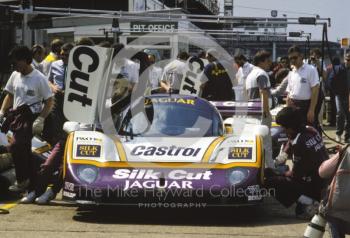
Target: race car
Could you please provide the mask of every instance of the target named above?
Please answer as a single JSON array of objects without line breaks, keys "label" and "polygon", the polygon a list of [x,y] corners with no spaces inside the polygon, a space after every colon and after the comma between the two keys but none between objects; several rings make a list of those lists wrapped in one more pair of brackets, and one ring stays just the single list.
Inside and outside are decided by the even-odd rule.
[{"label": "race car", "polygon": [[107,135],[99,131],[81,131],[73,129],[67,139],[64,163],[64,176],[63,199],[82,204],[129,204],[141,206],[174,204],[178,207],[190,204],[222,205],[245,205],[261,203],[263,196],[263,175],[264,161],[263,140],[267,133],[268,128],[255,122],[245,126],[239,133],[226,133],[222,118],[216,107],[209,102],[201,98],[193,96],[175,95],[151,95],[144,98],[144,110],[136,113],[129,109],[118,127],[118,135]]}]

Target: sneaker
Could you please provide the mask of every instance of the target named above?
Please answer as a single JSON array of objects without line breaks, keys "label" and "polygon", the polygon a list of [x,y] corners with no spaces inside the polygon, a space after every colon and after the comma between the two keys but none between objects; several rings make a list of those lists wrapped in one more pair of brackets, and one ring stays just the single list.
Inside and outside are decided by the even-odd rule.
[{"label": "sneaker", "polygon": [[297,218],[305,220],[310,220],[318,211],[320,203],[316,201],[315,200],[312,204],[308,205],[303,204],[299,202],[297,204],[295,209],[295,213]]},{"label": "sneaker", "polygon": [[21,192],[25,191],[28,187],[30,183],[29,179],[28,179],[26,180],[25,180],[19,183],[16,181],[14,185],[11,185],[8,189],[10,190],[8,191],[17,192]]},{"label": "sneaker", "polygon": [[56,195],[53,191],[52,188],[48,188],[45,193],[44,193],[39,197],[35,199],[35,202],[40,205],[44,205],[47,204],[56,197]]},{"label": "sneaker", "polygon": [[35,191],[31,191],[33,192],[30,192],[26,195],[28,196],[23,197],[20,201],[21,204],[26,204],[33,203],[36,197],[36,195]]},{"label": "sneaker", "polygon": [[341,136],[337,135],[336,136],[336,140],[337,142],[341,142]]}]

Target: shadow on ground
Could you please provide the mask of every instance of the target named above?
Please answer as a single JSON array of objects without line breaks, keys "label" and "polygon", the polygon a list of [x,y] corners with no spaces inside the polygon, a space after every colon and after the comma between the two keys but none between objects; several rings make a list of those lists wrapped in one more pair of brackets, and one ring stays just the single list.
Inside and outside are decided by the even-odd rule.
[{"label": "shadow on ground", "polygon": [[280,225],[304,223],[306,222],[303,220],[294,219],[294,207],[286,209],[270,198],[269,200],[260,205],[244,207],[215,207],[199,208],[183,209],[161,208],[145,208],[118,206],[79,207],[76,214],[73,219],[80,222],[107,224],[133,224],[156,225],[200,226],[234,226],[247,227],[273,225]]}]

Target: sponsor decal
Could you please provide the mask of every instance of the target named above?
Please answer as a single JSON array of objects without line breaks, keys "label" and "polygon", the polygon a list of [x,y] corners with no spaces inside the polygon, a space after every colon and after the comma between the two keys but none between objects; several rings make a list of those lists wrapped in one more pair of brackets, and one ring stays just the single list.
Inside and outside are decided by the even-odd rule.
[{"label": "sponsor decal", "polygon": [[69,63],[67,69],[67,76],[64,103],[64,113],[68,120],[91,124],[95,123],[96,111],[100,92],[99,91],[104,89],[108,81],[104,79],[109,70],[110,63],[111,61],[112,49],[98,47],[82,46],[77,46],[71,50],[69,57]]},{"label": "sponsor decal", "polygon": [[99,145],[77,145],[77,152],[76,156],[79,157],[100,157],[101,153],[101,146]]},{"label": "sponsor decal", "polygon": [[173,188],[180,189],[193,189],[192,181],[197,180],[210,180],[212,175],[212,171],[190,172],[183,170],[173,170],[165,174],[161,172],[157,172],[152,169],[131,169],[133,170],[125,169],[116,169],[112,177],[117,180],[125,180],[124,191],[130,189],[134,188],[143,189],[155,189],[153,188],[162,189],[169,189]]},{"label": "sponsor decal", "polygon": [[102,139],[101,138],[87,137],[81,137],[80,136],[76,137],[77,142],[78,141],[89,142],[102,142]]},{"label": "sponsor decal", "polygon": [[251,102],[240,102],[230,101],[218,102],[210,101],[211,104],[217,107],[217,106],[232,107],[250,107],[257,106],[257,103]]},{"label": "sponsor decal", "polygon": [[182,79],[182,82],[180,88],[180,94],[183,95],[199,95],[200,87],[201,83],[200,80],[202,77],[205,64],[200,58],[196,57],[191,57],[187,62],[187,68],[188,68]]},{"label": "sponsor decal", "polygon": [[193,157],[197,156],[201,149],[202,148],[191,148],[172,146],[158,146],[160,147],[152,146],[137,146],[131,151],[131,155],[138,156],[142,155],[143,156],[165,156],[163,155],[170,156],[178,156]]},{"label": "sponsor decal", "polygon": [[322,141],[322,139],[320,135],[318,134],[314,136],[307,140],[306,143],[305,142],[307,148],[314,148],[314,149],[316,152],[321,149],[324,145]]},{"label": "sponsor decal", "polygon": [[133,188],[144,189],[155,189],[153,188],[162,189],[193,189],[192,182],[190,181],[173,181],[169,182],[166,180],[163,182],[159,180],[157,181],[150,180],[148,181],[142,181],[134,180],[136,181],[125,180],[124,190],[133,189]]},{"label": "sponsor decal", "polygon": [[[90,73],[96,71],[99,65],[99,57],[97,53],[92,49],[88,47],[81,47],[74,51],[73,56],[73,63],[76,69],[71,71],[70,76],[71,81],[69,83],[69,88],[76,91],[68,94],[68,101],[72,102],[75,101],[80,102],[83,107],[90,106],[92,105],[92,99],[87,97],[88,91],[88,87],[83,84],[78,80],[89,82],[90,78]],[[84,72],[82,69],[83,63],[80,58],[81,54],[90,57],[91,63],[89,64],[87,72]]]},{"label": "sponsor decal", "polygon": [[252,157],[252,147],[230,147],[229,154],[228,158],[231,159],[251,159]]},{"label": "sponsor decal", "polygon": [[146,98],[145,101],[145,105],[150,105],[154,103],[176,103],[190,105],[195,105],[195,100],[191,99],[177,98],[155,98],[149,99],[151,98]]},{"label": "sponsor decal", "polygon": [[161,176],[163,172],[156,172],[152,169],[131,169],[133,170],[125,169],[117,169],[114,173],[113,178],[118,179],[160,179],[161,177],[166,178],[173,180],[181,180],[185,179],[190,180],[210,180],[212,175],[212,173],[210,170],[198,172],[189,172],[185,170],[173,170],[171,171],[166,175]]},{"label": "sponsor decal", "polygon": [[250,144],[254,144],[255,141],[254,140],[244,139],[229,139],[234,143],[243,143]]}]

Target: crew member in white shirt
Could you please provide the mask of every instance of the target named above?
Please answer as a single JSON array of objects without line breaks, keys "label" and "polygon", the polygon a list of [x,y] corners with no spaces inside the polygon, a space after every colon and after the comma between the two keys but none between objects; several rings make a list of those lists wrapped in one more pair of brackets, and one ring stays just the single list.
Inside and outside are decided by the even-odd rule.
[{"label": "crew member in white shirt", "polygon": [[[11,75],[4,89],[7,93],[0,110],[0,118],[3,118],[6,113],[8,123],[3,124],[1,130],[6,133],[9,129],[13,132],[13,137],[8,147],[0,146],[0,153],[10,152],[14,162],[17,181],[15,185],[9,187],[9,191],[20,192],[26,189],[30,185],[34,185],[35,181],[35,164],[31,152],[31,140],[33,135],[40,135],[44,126],[44,121],[52,109],[54,103],[53,96],[48,84],[46,77],[40,72],[31,66],[32,60],[32,54],[29,48],[25,46],[16,46],[10,53],[10,58],[15,70]],[[7,111],[11,108],[10,112]]]},{"label": "crew member in white shirt", "polygon": [[186,62],[189,57],[188,53],[186,52],[181,52],[180,54],[179,52],[177,59],[174,60],[169,63],[164,67],[161,84],[161,87],[167,92],[171,91],[173,93],[179,93],[182,78],[184,73],[185,73],[186,67]]},{"label": "crew member in white shirt", "polygon": [[238,54],[234,56],[234,58],[235,62],[239,68],[236,74],[236,79],[237,85],[233,87],[235,91],[236,101],[243,101],[246,99],[245,88],[246,79],[249,74],[252,70],[254,66],[247,61],[246,57],[242,54]]},{"label": "crew member in white shirt", "polygon": [[305,122],[310,125],[314,125],[317,115],[315,115],[315,108],[318,100],[319,84],[320,84],[319,79],[318,73],[315,67],[303,62],[303,56],[301,51],[298,46],[292,46],[288,51],[288,55],[292,68],[291,72],[288,75],[288,83],[287,90],[288,94],[287,101],[287,105],[292,106],[299,108],[301,112],[304,117]]}]

